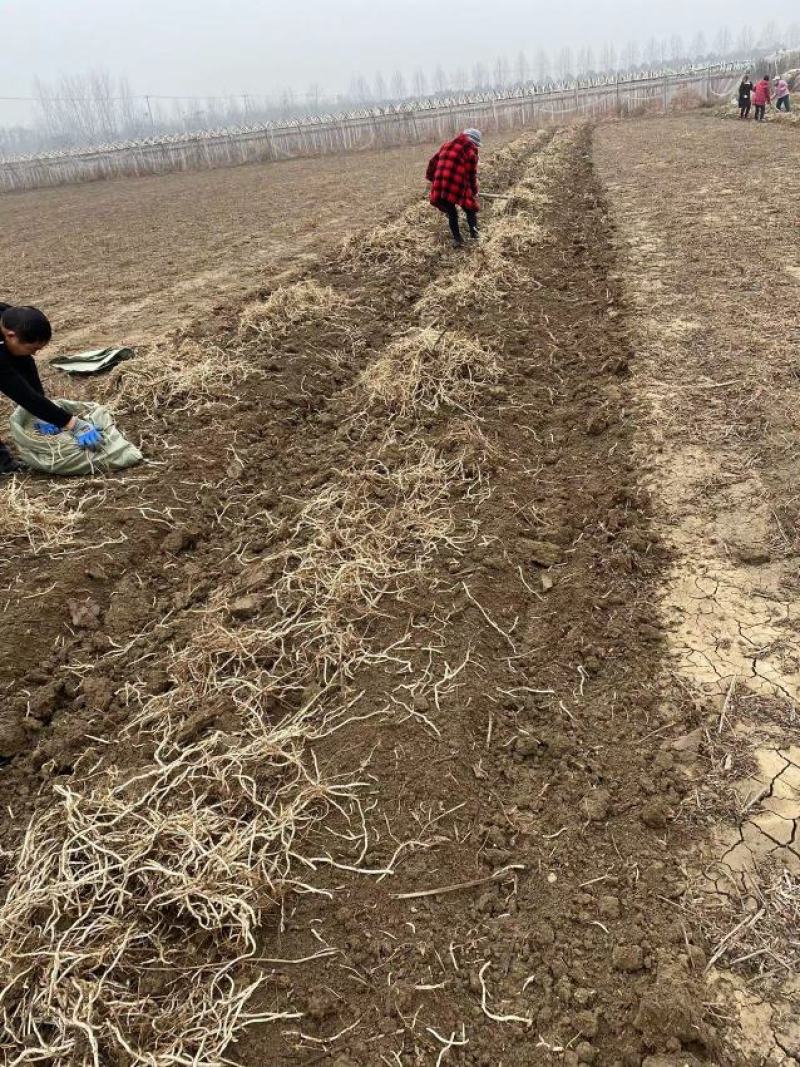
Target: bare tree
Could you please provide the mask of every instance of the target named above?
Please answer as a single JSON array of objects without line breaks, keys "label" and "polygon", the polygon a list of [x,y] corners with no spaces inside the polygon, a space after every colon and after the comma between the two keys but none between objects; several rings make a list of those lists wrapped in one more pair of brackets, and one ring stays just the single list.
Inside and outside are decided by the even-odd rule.
[{"label": "bare tree", "polygon": [[772,49],[780,46],[780,32],[777,24],[775,20],[770,20],[766,25],[761,36],[761,45],[766,49]]},{"label": "bare tree", "polygon": [[458,92],[464,92],[467,87],[468,77],[466,69],[462,66],[460,66],[452,73],[451,80],[451,85],[454,90]]},{"label": "bare tree", "polygon": [[647,41],[644,47],[643,54],[644,61],[648,67],[653,67],[658,63],[659,47],[657,39],[652,35]]},{"label": "bare tree", "polygon": [[414,72],[412,82],[414,95],[418,97],[422,97],[426,95],[427,91],[427,80],[423,70],[419,67],[417,67]]},{"label": "bare tree", "polygon": [[706,58],[708,50],[706,39],[702,31],[698,31],[693,38],[689,47],[690,59],[695,63],[703,61]]},{"label": "bare tree", "polygon": [[116,83],[108,71],[97,70],[84,75],[62,76],[51,86],[37,78],[34,82],[37,122],[41,133],[53,147],[74,147],[114,140],[133,135],[140,130],[133,97],[125,78]]},{"label": "bare tree", "polygon": [[530,69],[527,57],[524,51],[520,50],[517,56],[515,63],[514,77],[518,85],[524,85],[528,82],[530,75]]},{"label": "bare tree", "polygon": [[737,38],[737,50],[743,58],[749,58],[752,53],[754,45],[754,33],[752,27],[746,23],[741,29]]},{"label": "bare tree", "polygon": [[572,75],[573,62],[571,49],[568,47],[564,47],[558,52],[557,63],[557,68],[558,76],[563,80],[568,80]]},{"label": "bare tree", "polygon": [[602,47],[599,60],[600,68],[603,72],[610,73],[616,70],[617,66],[617,55],[614,43],[607,42]]},{"label": "bare tree", "polygon": [[126,139],[131,139],[136,137],[138,133],[138,122],[135,103],[128,80],[124,76],[119,79],[119,89],[118,112],[121,136]]},{"label": "bare tree", "polygon": [[444,94],[446,91],[448,86],[446,74],[441,64],[437,64],[433,76],[433,83],[434,91],[439,94]]},{"label": "bare tree", "polygon": [[118,128],[116,110],[115,89],[109,71],[95,70],[89,76],[88,90],[94,113],[94,123],[96,131],[103,140],[112,140]]},{"label": "bare tree", "polygon": [[374,99],[379,103],[385,102],[387,98],[387,87],[385,79],[382,73],[380,71],[375,74],[373,91]]},{"label": "bare tree", "polygon": [[540,83],[545,81],[550,77],[551,69],[549,56],[544,49],[538,49],[535,58],[535,74],[536,78]]},{"label": "bare tree", "polygon": [[369,102],[371,97],[371,93],[369,85],[364,75],[359,73],[352,78],[350,84],[350,94],[352,98],[363,106]]},{"label": "bare tree", "polygon": [[502,90],[506,87],[509,81],[510,69],[508,61],[506,57],[501,55],[495,60],[493,79],[495,88]]},{"label": "bare tree", "polygon": [[291,85],[282,91],[281,96],[281,105],[286,108],[291,112],[297,111],[297,95],[295,90]]},{"label": "bare tree", "polygon": [[489,81],[489,75],[487,69],[483,63],[479,61],[473,65],[472,75],[473,85],[475,89],[480,90],[487,88]]},{"label": "bare tree", "polygon": [[638,41],[630,40],[625,46],[622,53],[622,62],[624,67],[631,72],[635,71],[639,64],[639,57],[640,53]]},{"label": "bare tree", "polygon": [[398,100],[404,99],[408,95],[405,78],[403,74],[400,70],[396,70],[392,75],[391,84],[391,94],[393,99]]},{"label": "bare tree", "polygon": [[670,38],[668,50],[670,59],[675,66],[680,65],[684,59],[684,47],[683,40],[680,34],[673,34]]},{"label": "bare tree", "polygon": [[732,50],[732,34],[728,27],[721,27],[716,34],[714,40],[714,51],[717,57],[721,59],[729,55]]}]

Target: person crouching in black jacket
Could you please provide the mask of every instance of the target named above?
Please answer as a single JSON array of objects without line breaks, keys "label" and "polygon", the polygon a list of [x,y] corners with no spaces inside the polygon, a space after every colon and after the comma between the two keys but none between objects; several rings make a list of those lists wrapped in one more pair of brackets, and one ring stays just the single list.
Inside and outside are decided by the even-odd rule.
[{"label": "person crouching in black jacket", "polygon": [[[80,447],[94,449],[102,442],[100,432],[89,422],[75,416],[47,399],[39,375],[34,356],[50,342],[53,328],[46,316],[37,308],[28,306],[16,307],[0,302],[0,392],[39,420],[35,426],[39,432],[48,435],[70,432]],[[0,440],[0,477],[24,469]]]}]

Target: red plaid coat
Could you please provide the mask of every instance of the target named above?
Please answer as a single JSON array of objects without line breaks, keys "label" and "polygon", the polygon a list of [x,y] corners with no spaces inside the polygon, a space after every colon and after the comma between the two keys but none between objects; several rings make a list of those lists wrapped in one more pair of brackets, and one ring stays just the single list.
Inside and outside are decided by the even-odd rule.
[{"label": "red plaid coat", "polygon": [[426,179],[432,183],[430,193],[430,203],[437,207],[449,204],[455,204],[467,210],[479,211],[477,170],[478,164],[478,148],[466,134],[461,134],[453,140],[444,144],[428,163]]}]

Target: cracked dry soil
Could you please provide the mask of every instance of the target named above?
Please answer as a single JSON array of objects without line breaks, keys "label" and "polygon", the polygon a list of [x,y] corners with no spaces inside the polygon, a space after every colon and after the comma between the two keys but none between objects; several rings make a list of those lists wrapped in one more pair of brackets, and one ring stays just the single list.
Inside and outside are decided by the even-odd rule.
[{"label": "cracked dry soil", "polygon": [[[636,312],[635,343],[639,352],[632,384],[647,414],[637,450],[653,502],[655,526],[672,559],[660,597],[670,655],[662,679],[665,719],[679,718],[688,702],[707,715],[695,738],[696,792],[683,814],[706,829],[690,860],[692,887],[683,902],[715,946],[709,994],[731,1019],[724,1047],[735,1063],[793,1064],[799,1060],[797,931],[800,867],[800,773],[796,710],[800,648],[797,428],[800,285],[797,276],[797,209],[779,195],[797,163],[797,130],[774,125],[763,140],[746,123],[738,127],[701,115],[599,132],[597,165],[609,184],[625,286]],[[770,173],[771,181],[759,187],[758,174]]]},{"label": "cracked dry soil", "polygon": [[[442,555],[423,585],[384,605],[373,639],[411,638],[406,660],[419,673],[467,664],[440,701],[414,703],[413,715],[370,717],[406,679],[373,671],[353,682],[364,720],[316,747],[315,757],[330,775],[362,769],[368,816],[363,867],[389,876],[326,866],[308,874],[316,890],[284,900],[282,923],[268,910],[259,948],[270,977],[255,1008],[300,1013],[301,1022],[252,1027],[229,1052],[243,1065],[329,1063],[335,1067],[456,1063],[491,1067],[559,1063],[663,1067],[794,1063],[790,980],[763,954],[732,966],[761,922],[748,924],[764,905],[760,860],[735,870],[729,855],[745,822],[788,816],[766,751],[781,753],[782,784],[793,762],[796,593],[791,431],[793,377],[787,312],[756,298],[743,318],[741,285],[765,286],[763,271],[742,276],[730,263],[731,249],[748,256],[766,231],[785,303],[796,293],[777,266],[791,251],[791,230],[767,196],[749,220],[719,213],[723,194],[738,203],[762,165],[748,140],[761,132],[692,116],[618,124],[537,142],[536,151],[553,153],[537,219],[545,237],[516,283],[480,295],[458,318],[457,328],[500,354],[502,377],[477,408],[488,449],[489,497],[452,502],[459,528],[475,535],[461,560]],[[37,608],[55,618],[61,586],[99,603],[104,627],[28,636],[20,670],[5,675],[0,800],[9,817],[0,829],[5,881],[31,812],[53,803],[54,787],[93,760],[127,759],[117,740],[142,698],[169,688],[165,656],[190,642],[196,616],[224,583],[248,585],[254,555],[271,550],[264,509],[286,530],[315,487],[338,479],[347,455],[363,448],[354,419],[353,383],[366,363],[414,324],[418,299],[464,264],[441,244],[409,274],[379,274],[323,260],[310,274],[352,298],[363,342],[345,364],[330,362],[340,338],[291,330],[259,364],[264,373],[213,442],[196,447],[175,413],[162,415],[174,456],[174,481],[137,475],[131,490],[162,522],[135,524],[136,537],[122,548],[106,547],[100,572],[79,555],[54,559]],[[447,441],[453,412],[425,413],[414,428],[433,447]],[[207,466],[230,447],[242,465],[232,485],[207,485]],[[1,623],[8,640],[30,608],[16,586]],[[778,163],[791,144],[778,129],[758,143]],[[93,521],[117,530],[113,496],[96,504]],[[675,195],[691,168],[703,178],[688,204]],[[219,343],[236,344],[235,323],[221,317],[214,332]],[[224,720],[224,708],[190,726],[202,735]],[[719,863],[726,863],[738,892],[717,884]],[[723,938],[743,921],[742,933],[714,960]],[[461,891],[399,899],[459,882]],[[440,240],[439,219],[419,237]],[[332,848],[330,830],[320,830],[320,850]],[[5,565],[25,567],[21,548]],[[312,964],[276,964],[317,954]],[[714,885],[701,876],[716,862]]]}]

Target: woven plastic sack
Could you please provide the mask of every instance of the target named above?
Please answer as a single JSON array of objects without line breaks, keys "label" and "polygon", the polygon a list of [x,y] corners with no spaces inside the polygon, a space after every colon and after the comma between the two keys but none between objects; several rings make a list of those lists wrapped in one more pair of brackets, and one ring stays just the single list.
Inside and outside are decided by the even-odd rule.
[{"label": "woven plastic sack", "polygon": [[11,433],[21,460],[30,468],[54,475],[90,475],[95,473],[127,468],[139,463],[143,458],[142,453],[120,433],[107,409],[94,403],[82,403],[60,399],[55,402],[69,412],[90,421],[102,432],[102,444],[93,451],[79,447],[69,432],[51,436],[41,435],[35,428],[36,418],[18,406],[10,418]]}]

